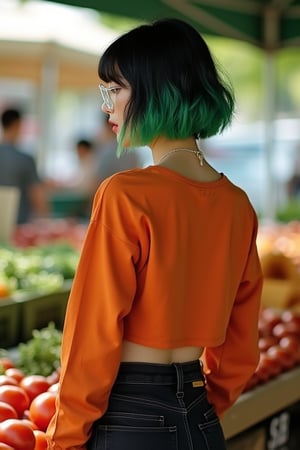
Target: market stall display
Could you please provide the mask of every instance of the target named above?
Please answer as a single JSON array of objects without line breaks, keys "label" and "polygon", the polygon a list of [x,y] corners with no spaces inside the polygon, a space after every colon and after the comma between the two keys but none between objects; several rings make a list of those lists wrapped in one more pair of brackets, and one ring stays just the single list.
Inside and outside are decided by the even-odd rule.
[{"label": "market stall display", "polygon": [[77,265],[79,254],[78,250],[65,243],[51,243],[53,244],[34,247],[19,248],[13,247],[0,247],[0,347],[5,348],[12,347],[23,341],[24,342],[30,338],[33,329],[38,329],[42,328],[52,321],[60,328],[63,326],[65,311],[74,273]]},{"label": "market stall display", "polygon": [[87,224],[79,222],[71,218],[61,218],[59,219],[42,219],[23,224],[15,228],[11,241],[11,244],[18,248],[30,247],[34,247],[48,244],[59,243],[67,243],[76,249],[80,249],[86,233],[87,228]]},{"label": "market stall display", "polygon": [[[285,224],[267,224],[260,227],[258,237],[258,248],[265,279],[259,325],[259,343],[261,354],[257,369],[238,401],[225,415],[222,422],[229,450],[280,450],[284,448],[298,450],[300,437],[298,424],[300,416],[300,230],[300,222]],[[59,358],[61,331],[67,299],[87,225],[61,220],[48,223],[44,229],[31,223],[16,231],[12,247],[0,247],[1,280],[0,293],[0,331],[1,347],[11,348],[15,346],[19,359],[10,360],[9,353],[2,355],[3,366],[0,384],[11,380],[13,374],[20,379],[15,382],[20,390],[31,384],[27,377],[34,376],[44,377],[47,381],[33,378],[32,383],[37,390],[48,383],[48,389],[55,395],[59,373]],[[2,404],[0,388],[0,443],[3,416],[21,422],[19,415],[16,419],[9,406]],[[29,427],[37,427],[34,438],[43,440],[43,426],[32,425],[34,415],[28,408],[24,413]],[[59,275],[58,279],[49,277],[48,284],[36,276],[30,277],[38,268],[50,275]],[[5,432],[16,423],[5,423]],[[44,419],[34,418],[40,424]],[[10,281],[4,286],[3,279]],[[51,323],[51,317],[55,317],[55,321]],[[41,290],[37,289],[40,281]],[[2,345],[6,338],[7,345]]]},{"label": "market stall display", "polygon": [[233,407],[225,415],[222,422],[229,450],[298,450],[300,439],[299,421],[300,417],[300,361],[300,246],[300,222],[294,221],[286,224],[280,223],[268,223],[260,225],[258,236],[258,249],[264,275],[264,286],[262,296],[262,306],[259,323],[259,342],[261,353],[259,364],[255,373],[249,382],[244,392]]},{"label": "market stall display", "polygon": [[264,284],[262,298],[262,305],[283,308],[293,307],[294,308],[300,307],[300,222],[294,221],[286,224],[280,223],[272,223],[260,224],[258,236],[258,248],[264,276]]},{"label": "market stall display", "polygon": [[[276,443],[289,443],[289,450],[297,450],[297,445],[290,442],[297,442],[299,429],[294,424],[299,419],[300,411],[300,392],[298,387],[300,380],[300,313],[293,313],[290,309],[280,310],[272,308],[266,308],[261,311],[260,324],[260,335],[261,361],[251,381],[238,401],[225,415],[222,422],[229,450],[268,450],[283,449]],[[6,353],[0,361],[0,369],[3,360],[2,374],[6,376],[5,383],[12,377],[16,380],[19,388],[25,389],[29,383],[29,389],[33,389],[32,383],[37,391],[44,388],[47,383],[50,391],[55,393],[59,376],[59,355],[61,340],[61,332],[55,329],[53,323],[40,331],[35,330],[32,337],[27,343],[19,344],[16,360],[9,360]],[[43,432],[44,419],[29,413],[29,417]],[[1,401],[1,385],[0,387],[0,403]],[[279,330],[285,330],[283,335]],[[31,400],[35,396],[31,393]]]}]

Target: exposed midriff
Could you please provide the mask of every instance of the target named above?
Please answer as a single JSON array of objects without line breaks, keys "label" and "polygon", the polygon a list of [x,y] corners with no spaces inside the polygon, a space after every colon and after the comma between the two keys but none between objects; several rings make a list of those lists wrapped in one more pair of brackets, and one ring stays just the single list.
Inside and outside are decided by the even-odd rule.
[{"label": "exposed midriff", "polygon": [[178,362],[182,363],[185,362],[195,360],[200,358],[203,352],[203,348],[194,346],[169,349],[159,349],[142,345],[127,341],[124,341],[122,349],[121,360],[123,362],[142,362],[151,363],[168,364]]}]

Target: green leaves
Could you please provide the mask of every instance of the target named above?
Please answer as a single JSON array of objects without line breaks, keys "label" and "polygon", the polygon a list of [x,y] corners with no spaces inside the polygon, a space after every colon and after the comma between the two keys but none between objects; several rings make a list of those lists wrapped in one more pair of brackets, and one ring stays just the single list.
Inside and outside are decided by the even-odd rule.
[{"label": "green leaves", "polygon": [[18,248],[0,247],[0,280],[7,288],[11,297],[17,297],[25,292],[43,292],[49,293],[58,291],[63,285],[65,280],[72,279],[76,269],[79,257],[79,252],[72,247],[64,244],[53,244],[50,246],[30,247],[22,249]]},{"label": "green leaves", "polygon": [[47,376],[53,373],[60,365],[60,355],[62,332],[56,329],[54,323],[50,322],[47,327],[40,330],[33,330],[32,335],[33,337],[26,343],[20,343],[18,346],[18,358],[15,365],[27,375],[36,374]]}]

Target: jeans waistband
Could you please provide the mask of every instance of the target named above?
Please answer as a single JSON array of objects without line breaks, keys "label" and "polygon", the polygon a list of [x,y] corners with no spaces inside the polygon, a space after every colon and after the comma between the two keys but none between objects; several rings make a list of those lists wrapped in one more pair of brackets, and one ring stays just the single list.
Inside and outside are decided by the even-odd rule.
[{"label": "jeans waistband", "polygon": [[174,384],[178,384],[179,376],[183,383],[195,381],[201,381],[205,384],[205,379],[202,368],[202,364],[200,360],[188,361],[190,362],[165,364],[155,363],[133,362],[122,362],[120,366],[117,378],[115,383],[149,383]]}]

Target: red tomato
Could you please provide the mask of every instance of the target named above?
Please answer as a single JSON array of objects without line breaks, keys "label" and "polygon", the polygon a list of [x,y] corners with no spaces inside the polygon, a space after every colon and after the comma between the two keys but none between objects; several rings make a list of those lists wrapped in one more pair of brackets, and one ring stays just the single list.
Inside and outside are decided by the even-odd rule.
[{"label": "red tomato", "polygon": [[14,448],[9,445],[0,442],[0,450],[15,450]]},{"label": "red tomato", "polygon": [[13,378],[19,383],[22,379],[24,376],[24,372],[17,368],[9,368],[5,371],[5,375],[6,375]]},{"label": "red tomato", "polygon": [[270,355],[267,350],[267,352],[263,352],[260,356],[261,371],[266,370],[264,371],[268,371],[269,375],[270,375],[269,378],[273,378],[280,374],[282,372],[282,368],[277,359],[274,355]]},{"label": "red tomato", "polygon": [[0,400],[9,404],[14,407],[17,413],[19,418],[22,418],[24,411],[29,408],[29,404],[30,402],[27,394],[21,387],[17,386],[3,385],[5,386],[0,386]]},{"label": "red tomato", "polygon": [[1,422],[8,419],[17,419],[18,417],[16,410],[9,404],[2,401],[0,401],[0,422]]},{"label": "red tomato", "polygon": [[34,430],[34,433],[36,441],[35,445],[34,450],[47,450],[47,440],[45,432],[44,432],[40,430]]},{"label": "red tomato", "polygon": [[261,319],[266,323],[272,327],[273,327],[279,323],[281,322],[281,311],[271,307],[267,307],[262,310],[260,314],[260,319]]},{"label": "red tomato", "polygon": [[288,323],[292,322],[298,325],[300,331],[300,314],[297,314],[296,312],[289,310],[284,310],[281,316],[283,322]]},{"label": "red tomato", "polygon": [[6,443],[14,448],[14,450],[34,450],[35,444],[35,438],[33,430],[29,426],[25,424],[21,421],[17,419],[9,419],[0,423],[0,442]]},{"label": "red tomato", "polygon": [[274,327],[272,332],[274,336],[278,337],[280,339],[283,337],[290,335],[294,335],[300,337],[300,329],[298,325],[293,322],[285,322],[278,324]]},{"label": "red tomato", "polygon": [[21,420],[21,421],[29,426],[33,431],[38,429],[37,425],[30,420],[31,419],[24,418],[22,419]]},{"label": "red tomato", "polygon": [[275,345],[278,343],[278,339],[274,336],[266,336],[264,337],[260,337],[259,340],[259,348],[261,352],[264,352],[273,345]]},{"label": "red tomato", "polygon": [[1,367],[5,370],[9,368],[11,368],[15,367],[14,363],[13,362],[10,358],[6,357],[2,357],[1,359],[0,357],[0,367]]},{"label": "red tomato", "polygon": [[267,355],[276,360],[276,361],[283,371],[285,371],[291,369],[294,365],[294,359],[285,349],[278,345],[277,345],[270,347],[267,351]]},{"label": "red tomato", "polygon": [[60,384],[59,382],[52,384],[48,389],[48,391],[56,393],[58,392]]},{"label": "red tomato", "polygon": [[291,335],[290,335],[283,337],[279,342],[280,347],[281,347],[290,354],[296,364],[300,362],[300,339],[295,336]]},{"label": "red tomato", "polygon": [[0,386],[5,385],[13,385],[18,386],[18,382],[13,378],[9,376],[5,375],[0,375]]},{"label": "red tomato", "polygon": [[55,412],[55,407],[56,393],[50,392],[48,391],[38,395],[31,403],[29,410],[29,415],[30,419],[36,424],[41,431],[45,431],[46,430],[51,419]]},{"label": "red tomato", "polygon": [[47,391],[50,386],[49,382],[48,382],[47,378],[41,375],[28,375],[23,378],[20,382],[20,387],[22,387],[26,392],[31,402],[37,395],[38,395],[42,393],[43,392]]},{"label": "red tomato", "polygon": [[258,326],[259,333],[259,337],[267,337],[271,335],[272,333],[273,326],[269,323],[266,321],[262,319],[259,319]]}]

